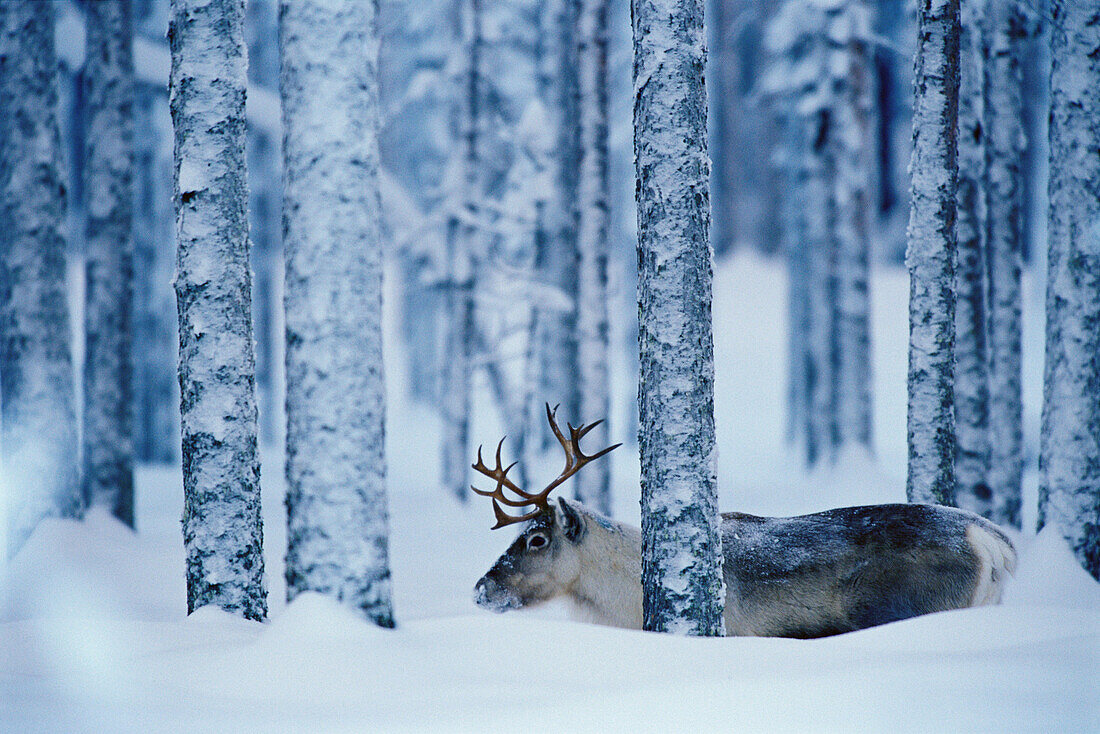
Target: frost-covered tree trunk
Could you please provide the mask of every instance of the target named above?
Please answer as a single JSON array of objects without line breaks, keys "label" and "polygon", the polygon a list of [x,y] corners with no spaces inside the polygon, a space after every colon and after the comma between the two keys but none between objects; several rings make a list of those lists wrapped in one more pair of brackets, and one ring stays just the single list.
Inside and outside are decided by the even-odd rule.
[{"label": "frost-covered tree trunk", "polygon": [[872,414],[869,270],[869,230],[871,215],[870,171],[872,166],[871,104],[872,72],[869,42],[871,35],[871,7],[861,0],[850,0],[834,23],[833,40],[841,46],[834,54],[847,62],[836,66],[842,69],[837,101],[833,117],[836,128],[832,144],[835,169],[833,188],[834,230],[836,241],[835,326],[835,382],[836,444],[840,452],[857,448],[869,454],[872,446]]},{"label": "frost-covered tree trunk", "polygon": [[393,627],[388,550],[388,519],[384,441],[385,400],[382,349],[382,243],[380,223],[378,127],[379,119],[377,0],[341,4],[325,0],[282,0],[279,17],[285,165],[286,321],[287,365],[287,599],[308,590],[333,595],[382,626]]},{"label": "frost-covered tree trunk", "polygon": [[[577,21],[579,0],[547,0],[544,10],[546,19],[543,31],[546,47],[546,68],[543,73],[549,79],[541,84],[547,97],[546,106],[556,138],[553,156],[553,190],[545,215],[549,238],[536,265],[543,280],[560,292],[562,303],[555,307],[539,309],[539,316],[544,323],[541,329],[541,390],[546,402],[561,404],[562,415],[577,425],[585,419],[578,381],[578,176],[580,164],[580,134],[578,100],[579,83],[578,74]],[[545,427],[542,433],[545,443],[553,441],[552,435]]]},{"label": "frost-covered tree trunk", "polygon": [[716,485],[711,310],[711,252],[709,242],[709,195],[707,145],[703,0],[631,0],[634,44],[634,145],[636,166],[639,249],[640,444],[642,496],[642,569],[644,629],[713,637],[723,634],[724,587]]},{"label": "frost-covered tree trunk", "polygon": [[169,40],[171,52],[170,100],[175,136],[174,198],[176,207],[177,265],[175,284],[179,317],[182,456],[185,501],[182,527],[187,556],[188,610],[212,604],[249,619],[262,620],[266,615],[255,392],[255,369],[251,322],[251,287],[247,214],[245,95],[247,58],[243,32],[245,0],[172,0]]},{"label": "frost-covered tree trunk", "polygon": [[0,507],[7,512],[7,555],[15,553],[43,517],[78,517],[82,510],[77,461],[78,454],[73,399],[73,380],[65,271],[65,242],[62,232],[66,206],[57,112],[58,96],[53,7],[49,2],[0,3],[0,453]]},{"label": "frost-covered tree trunk", "polygon": [[910,502],[955,503],[954,461],[956,448],[953,385],[954,371],[957,135],[959,76],[959,0],[922,0],[918,9],[918,41],[915,63],[911,205],[906,262],[910,273],[908,401],[908,465],[907,496]]},{"label": "frost-covered tree trunk", "polygon": [[87,109],[84,195],[87,210],[85,312],[86,341],[85,346],[83,424],[84,501],[89,505],[104,505],[121,521],[134,526],[133,469],[132,329],[133,267],[132,213],[133,199],[133,125],[134,79],[130,0],[105,0],[86,4],[86,30],[85,97]]},{"label": "frost-covered tree trunk", "polygon": [[1023,7],[1015,0],[1002,0],[990,3],[986,44],[984,127],[986,178],[986,232],[988,287],[989,408],[988,412],[990,457],[988,481],[992,494],[989,517],[1002,525],[1020,527],[1023,457],[1021,371],[1022,367],[1021,274],[1023,241],[1024,113],[1021,58],[1028,33],[1028,22]]},{"label": "frost-covered tree trunk", "polygon": [[[607,291],[610,223],[609,202],[607,47],[608,0],[581,0],[578,27],[580,149],[578,250],[580,258],[577,291],[578,384],[581,414],[574,419],[590,421],[607,417],[610,409],[608,364],[609,334]],[[577,476],[576,497],[607,515],[611,513],[610,462],[595,462],[591,474],[582,473]],[[592,431],[589,445],[602,447],[610,444],[606,421]]]},{"label": "frost-covered tree trunk", "polygon": [[1097,153],[1100,125],[1100,13],[1094,5],[1073,0],[1053,0],[1051,22],[1052,57],[1050,147],[1050,208],[1045,375],[1040,455],[1039,525],[1055,524],[1084,568],[1100,581],[1100,401],[1096,392],[1100,383],[1100,157]]},{"label": "frost-covered tree trunk", "polygon": [[443,425],[441,484],[462,501],[468,496],[470,394],[472,387],[472,347],[476,334],[474,303],[475,270],[473,260],[479,229],[481,150],[480,132],[483,40],[481,0],[458,0],[461,25],[459,41],[464,53],[465,68],[456,80],[455,96],[458,124],[456,180],[449,184],[454,206],[458,208],[448,219],[446,237],[446,286],[444,302],[444,338],[440,398]]},{"label": "frost-covered tree trunk", "polygon": [[955,374],[954,405],[957,437],[955,467],[958,506],[986,516],[990,515],[992,494],[988,480],[990,446],[988,417],[989,403],[987,330],[987,303],[985,229],[985,148],[983,116],[984,93],[983,26],[987,0],[960,0],[960,82],[958,114],[958,168],[956,202],[957,222]]},{"label": "frost-covered tree trunk", "polygon": [[734,249],[736,236],[735,218],[737,213],[734,197],[736,170],[734,164],[735,156],[732,149],[739,112],[735,70],[738,64],[734,47],[738,14],[744,10],[739,2],[728,0],[711,0],[708,4],[708,28],[711,32],[707,81],[713,100],[711,104],[712,134],[709,145],[712,161],[712,176],[711,183],[713,248],[719,257]]}]

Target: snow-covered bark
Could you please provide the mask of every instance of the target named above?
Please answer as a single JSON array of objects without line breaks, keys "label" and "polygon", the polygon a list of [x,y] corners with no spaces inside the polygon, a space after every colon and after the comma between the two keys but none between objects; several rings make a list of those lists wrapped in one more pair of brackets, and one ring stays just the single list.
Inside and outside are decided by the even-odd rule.
[{"label": "snow-covered bark", "polygon": [[869,231],[872,209],[869,173],[872,165],[871,102],[873,79],[870,50],[872,8],[862,0],[849,0],[831,23],[830,38],[838,46],[833,55],[844,62],[829,66],[840,70],[832,86],[839,95],[831,117],[835,130],[831,140],[835,170],[832,195],[833,227],[836,243],[835,322],[835,386],[836,442],[839,452],[860,446],[866,453],[871,451],[872,414],[869,270]]},{"label": "snow-covered bark", "polygon": [[285,183],[287,426],[287,591],[289,600],[308,590],[333,595],[382,626],[393,627],[388,546],[388,519],[384,441],[385,400],[382,349],[382,242],[380,224],[378,129],[379,119],[377,0],[342,4],[324,0],[282,0],[279,18],[285,166]]},{"label": "snow-covered bark", "polygon": [[1100,382],[1100,156],[1096,153],[1100,134],[1100,54],[1100,14],[1094,5],[1073,0],[1053,0],[1051,20],[1052,59],[1050,145],[1050,213],[1045,374],[1040,456],[1040,526],[1049,523],[1058,527],[1080,562],[1095,578],[1100,579],[1100,402],[1096,393]]},{"label": "snow-covered bark", "polygon": [[[585,420],[578,378],[578,185],[580,161],[580,131],[578,102],[579,80],[578,71],[577,24],[579,0],[548,0],[544,6],[543,40],[545,52],[539,85],[545,96],[545,105],[555,137],[553,156],[553,185],[545,215],[548,238],[536,261],[540,279],[557,290],[564,297],[562,307],[540,309],[541,392],[544,400],[561,405],[561,414],[576,425]],[[553,435],[543,429],[544,445],[554,441]]]},{"label": "snow-covered bark", "polygon": [[457,125],[455,180],[445,187],[451,190],[453,210],[448,217],[446,236],[444,319],[444,338],[440,396],[442,420],[441,484],[461,500],[468,496],[470,394],[472,385],[472,348],[476,334],[474,303],[475,270],[473,260],[480,224],[478,217],[480,202],[481,139],[483,38],[481,0],[457,0],[461,25],[458,43],[462,50],[466,67],[457,76],[454,90]]},{"label": "snow-covered bark", "polygon": [[960,81],[958,115],[958,136],[956,302],[955,368],[954,405],[957,437],[955,467],[958,506],[989,517],[992,493],[988,483],[989,457],[988,411],[989,403],[987,332],[985,221],[985,164],[983,112],[984,90],[984,68],[982,35],[986,0],[960,0]]},{"label": "snow-covered bark", "polygon": [[988,415],[990,452],[988,482],[992,495],[988,517],[1003,525],[1019,527],[1023,462],[1021,370],[1021,272],[1023,239],[1024,115],[1021,59],[1028,33],[1028,20],[1019,0],[1003,0],[989,4],[985,50],[985,103],[983,116],[986,178],[986,234],[988,290],[989,403]]},{"label": "snow-covered bark", "polygon": [[[580,260],[577,288],[578,389],[581,412],[574,420],[588,422],[607,417],[610,409],[608,364],[609,332],[607,297],[610,221],[609,206],[607,46],[608,0],[581,0],[578,27],[580,162],[578,194],[578,248]],[[607,515],[611,514],[610,461],[596,463],[577,476],[576,493],[577,499]],[[587,445],[601,448],[610,444],[606,422],[593,429]]]},{"label": "snow-covered bark", "polygon": [[634,47],[634,142],[637,182],[639,284],[640,420],[639,436],[642,492],[642,570],[644,629],[707,636],[723,635],[723,586],[716,485],[711,308],[711,252],[709,242],[709,196],[705,89],[703,75],[706,52],[702,0],[632,0]]},{"label": "snow-covered bark", "polygon": [[86,241],[85,332],[83,427],[84,501],[89,505],[103,505],[128,526],[134,524],[133,474],[132,325],[133,279],[132,209],[133,203],[133,117],[134,85],[130,0],[106,0],[86,5],[86,59],[84,73],[87,114],[85,142],[84,191],[87,215]]},{"label": "snow-covered bark", "polygon": [[73,379],[65,271],[65,242],[61,232],[65,214],[65,187],[62,180],[62,156],[57,115],[58,92],[52,3],[0,3],[0,272],[0,508],[7,511],[7,554],[17,550],[44,516],[77,517],[82,510],[77,461],[78,454],[73,399]]},{"label": "snow-covered bark", "polygon": [[908,401],[908,463],[907,496],[910,502],[931,502],[953,505],[955,501],[954,459],[956,450],[953,388],[954,368],[957,139],[956,135],[959,83],[959,0],[922,0],[918,9],[918,41],[915,63],[911,205],[906,262],[910,275]]},{"label": "snow-covered bark", "polygon": [[175,136],[174,198],[176,207],[177,267],[175,282],[179,317],[182,456],[185,501],[182,527],[187,556],[188,610],[212,604],[250,619],[264,619],[267,607],[263,576],[262,530],[251,314],[251,292],[247,212],[245,99],[247,58],[243,32],[244,0],[172,0],[169,40],[171,51],[170,97]]}]

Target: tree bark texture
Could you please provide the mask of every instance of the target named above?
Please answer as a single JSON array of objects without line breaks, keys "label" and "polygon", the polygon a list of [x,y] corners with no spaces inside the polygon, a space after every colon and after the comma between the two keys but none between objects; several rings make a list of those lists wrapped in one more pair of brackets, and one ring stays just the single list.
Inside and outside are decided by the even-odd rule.
[{"label": "tree bark texture", "polygon": [[251,290],[247,212],[245,96],[247,58],[243,32],[245,0],[173,0],[169,32],[171,55],[170,102],[175,134],[175,190],[177,250],[176,294],[179,317],[182,456],[185,499],[183,529],[187,558],[188,611],[211,603],[249,619],[263,620],[268,606],[264,587],[254,358],[251,322]]},{"label": "tree bark texture", "polygon": [[910,502],[955,503],[954,461],[956,450],[953,383],[954,368],[957,141],[959,74],[959,0],[921,0],[918,10],[918,40],[915,64],[911,204],[906,261],[910,275],[908,401],[908,463],[907,496]]},{"label": "tree bark texture", "polygon": [[44,517],[78,517],[83,510],[78,475],[78,452],[73,397],[74,391],[66,284],[65,242],[62,231],[66,208],[58,117],[57,59],[54,44],[54,16],[52,3],[0,3],[0,307],[0,501],[7,505],[7,555],[13,555]]},{"label": "tree bark texture", "polygon": [[1050,216],[1047,299],[1046,354],[1040,457],[1039,525],[1052,524],[1058,528],[1084,568],[1100,581],[1100,401],[1097,396],[1100,383],[1100,137],[1100,36],[1100,12],[1093,4],[1067,0],[1052,1],[1051,39],[1052,49],[1050,150]]},{"label": "tree bark texture", "polygon": [[724,591],[717,506],[713,403],[713,362],[711,316],[711,252],[709,244],[709,195],[705,90],[703,76],[706,52],[702,0],[632,0],[634,46],[634,134],[638,211],[640,384],[639,388],[643,550],[642,559],[644,629],[702,636],[722,635]]},{"label": "tree bark texture", "polygon": [[388,519],[384,441],[385,393],[382,353],[382,241],[380,223],[378,127],[379,119],[377,0],[341,4],[317,0],[283,0],[280,11],[285,178],[287,433],[286,455],[288,538],[286,577],[289,600],[308,590],[335,596],[383,627],[393,627],[388,546]]},{"label": "tree bark texture", "polygon": [[83,425],[84,500],[89,506],[102,505],[125,524],[134,527],[133,462],[133,361],[131,357],[133,289],[133,172],[134,78],[130,0],[106,0],[85,4],[86,24],[85,100],[88,113],[85,141],[84,188],[87,217],[86,231],[85,342]]}]

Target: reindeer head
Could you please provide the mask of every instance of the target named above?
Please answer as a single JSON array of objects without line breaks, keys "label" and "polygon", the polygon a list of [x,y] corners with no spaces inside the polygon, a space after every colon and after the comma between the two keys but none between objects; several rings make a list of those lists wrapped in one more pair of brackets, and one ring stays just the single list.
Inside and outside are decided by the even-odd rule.
[{"label": "reindeer head", "polygon": [[[475,586],[475,600],[479,606],[501,611],[537,604],[568,592],[580,571],[576,546],[583,538],[586,526],[583,514],[562,498],[553,506],[548,495],[587,463],[603,456],[622,444],[617,444],[587,456],[580,450],[579,441],[600,422],[574,428],[568,424],[569,438],[565,437],[556,424],[555,413],[547,403],[546,412],[551,429],[565,452],[566,464],[561,473],[540,492],[529,493],[518,487],[506,475],[515,464],[504,467],[501,458],[503,438],[497,448],[494,468],[490,469],[483,463],[480,446],[474,469],[498,483],[494,491],[484,491],[471,487],[476,494],[491,497],[496,521],[494,529],[517,523],[526,523],[518,537]],[[501,506],[532,509],[520,515],[508,515]],[[519,498],[507,497],[505,489]]]}]

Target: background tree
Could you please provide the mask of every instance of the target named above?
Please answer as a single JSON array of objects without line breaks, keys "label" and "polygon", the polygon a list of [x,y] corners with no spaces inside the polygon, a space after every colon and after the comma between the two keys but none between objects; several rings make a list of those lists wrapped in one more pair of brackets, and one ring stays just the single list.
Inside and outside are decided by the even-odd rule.
[{"label": "background tree", "polygon": [[182,455],[185,499],[183,529],[187,558],[188,610],[212,603],[246,618],[260,620],[266,616],[266,593],[264,588],[254,359],[251,322],[251,287],[247,214],[245,98],[247,58],[243,32],[244,0],[172,0],[169,40],[171,51],[171,110],[175,133],[175,194],[178,261],[175,284],[179,316]]},{"label": "background tree", "polygon": [[988,250],[989,438],[990,456],[988,483],[992,493],[989,517],[1002,525],[1019,527],[1022,497],[1023,447],[1021,372],[1022,368],[1021,277],[1024,232],[1023,191],[1025,142],[1022,61],[1030,23],[1023,5],[1017,0],[1003,0],[989,3],[988,30],[984,43],[984,85],[986,101],[983,110],[986,187],[986,239]]},{"label": "background tree", "polygon": [[130,0],[107,0],[86,4],[86,58],[84,74],[87,117],[83,189],[86,200],[87,224],[86,232],[85,341],[83,423],[84,501],[89,505],[103,505],[127,525],[134,526],[133,469],[133,368],[131,356],[133,283],[132,207],[133,203],[133,123],[134,81]]},{"label": "background tree", "polygon": [[954,461],[956,449],[953,388],[954,369],[957,137],[959,74],[959,0],[922,0],[918,10],[918,43],[915,67],[911,205],[906,261],[910,274],[910,308],[907,496],[910,502],[931,502],[953,505],[955,501]]},{"label": "background tree", "polygon": [[724,593],[715,470],[711,304],[711,252],[709,244],[709,197],[705,90],[703,78],[705,53],[703,1],[632,0],[634,47],[634,138],[637,182],[639,286],[640,416],[639,445],[641,458],[643,623],[645,629],[703,636],[723,635]]},{"label": "background tree", "polygon": [[389,563],[384,438],[385,398],[382,353],[382,246],[378,181],[378,127],[379,123],[377,1],[340,4],[302,0],[283,0],[280,13],[281,85],[284,121],[286,258],[288,599],[308,590],[329,594],[358,609],[381,626],[393,627]]},{"label": "background tree", "polygon": [[988,4],[985,0],[960,0],[960,82],[958,116],[958,168],[956,194],[957,226],[956,314],[954,404],[957,437],[955,466],[958,506],[989,516],[992,509],[992,491],[988,480],[990,458],[989,413],[989,379],[987,262],[985,202],[985,128],[983,118],[985,80],[983,40],[983,25]]},{"label": "background tree", "polygon": [[0,487],[8,507],[7,554],[15,553],[43,517],[78,517],[82,511],[78,471],[78,454],[73,397],[73,379],[65,273],[65,241],[61,233],[66,211],[57,113],[58,97],[53,7],[51,3],[0,3],[0,146],[0,451]]},{"label": "background tree", "polygon": [[[610,191],[608,149],[608,109],[607,56],[609,7],[607,0],[581,0],[578,21],[578,61],[580,160],[578,187],[578,242],[579,262],[577,288],[578,387],[580,406],[584,415],[575,416],[576,422],[607,417],[610,411],[608,358],[610,347],[607,297],[610,226]],[[603,513],[611,515],[610,461],[596,463],[576,478],[576,497]],[[608,425],[606,421],[592,430],[591,445],[610,445]]]},{"label": "background tree", "polygon": [[1100,83],[1100,15],[1092,5],[1068,0],[1053,0],[1051,20],[1052,56],[1050,138],[1050,217],[1047,291],[1046,355],[1040,456],[1039,525],[1055,524],[1084,568],[1100,581],[1100,404],[1095,393],[1100,382],[1100,161],[1095,144],[1100,138],[1100,98],[1092,92]]}]

